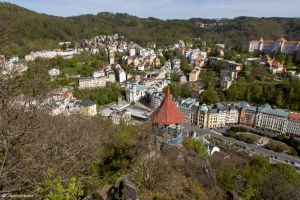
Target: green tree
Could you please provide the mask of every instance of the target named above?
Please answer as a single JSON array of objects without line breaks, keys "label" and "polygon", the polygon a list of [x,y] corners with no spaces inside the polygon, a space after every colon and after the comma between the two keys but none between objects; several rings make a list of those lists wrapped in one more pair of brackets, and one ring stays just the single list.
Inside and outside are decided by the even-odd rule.
[{"label": "green tree", "polygon": [[166,61],[166,57],[165,56],[161,56],[160,58],[159,56],[161,66],[163,66]]},{"label": "green tree", "polygon": [[276,97],[276,103],[278,107],[282,107],[283,103],[283,91],[279,91]]},{"label": "green tree", "polygon": [[252,100],[256,101],[257,102],[261,102],[261,98],[263,93],[262,86],[260,85],[254,84],[256,85],[252,85],[251,87],[251,91],[252,97],[251,95]]},{"label": "green tree", "polygon": [[81,183],[77,181],[75,177],[73,177],[69,180],[67,184],[63,184],[60,176],[58,176],[54,178],[53,175],[53,171],[52,169],[48,169],[48,179],[44,181],[45,186],[39,186],[35,188],[35,192],[39,195],[43,196],[44,199],[55,200],[67,200],[80,199],[81,196],[83,196],[83,192]]},{"label": "green tree", "polygon": [[216,177],[217,183],[223,190],[225,195],[228,190],[230,192],[236,188],[236,178],[238,170],[236,168],[235,164],[229,161],[226,161],[216,168]]},{"label": "green tree", "polygon": [[239,90],[237,85],[233,85],[227,90],[226,91],[226,97],[228,101],[236,101],[238,99],[239,95]]},{"label": "green tree", "polygon": [[237,86],[238,90],[238,99],[241,100],[245,100],[245,95],[247,90],[247,86],[243,84],[245,82],[238,82]]},{"label": "green tree", "polygon": [[290,101],[293,100],[294,96],[294,87],[291,87],[290,90],[289,95],[289,99]]},{"label": "green tree", "polygon": [[209,71],[205,74],[204,81],[205,87],[213,86],[214,84],[214,78],[216,74],[214,71]]},{"label": "green tree", "polygon": [[246,91],[246,101],[250,103],[251,101],[252,103],[252,94],[251,89],[249,86]]},{"label": "green tree", "polygon": [[63,43],[62,49],[65,50],[67,49],[67,47],[66,43]]},{"label": "green tree", "polygon": [[177,81],[175,82],[179,81],[180,76],[179,78],[178,74],[174,73],[171,73],[171,81]]},{"label": "green tree", "polygon": [[77,67],[77,61],[75,57],[74,57],[68,60],[68,66],[73,68]]},{"label": "green tree", "polygon": [[191,93],[189,83],[184,83],[186,84],[182,84],[181,87],[181,97],[190,97],[191,95]]},{"label": "green tree", "polygon": [[205,103],[209,105],[212,104],[217,103],[219,101],[219,97],[217,92],[216,92],[212,86],[209,86],[205,91],[200,94],[199,100],[201,103]]},{"label": "green tree", "polygon": [[286,55],[284,53],[280,52],[279,51],[277,55],[277,59],[280,63],[281,62],[285,61]]},{"label": "green tree", "polygon": [[287,56],[287,57],[284,64],[285,64],[286,67],[290,67],[293,66],[292,56]]},{"label": "green tree", "polygon": [[203,158],[207,158],[208,156],[207,149],[205,145],[204,146],[204,142],[203,139],[197,140],[191,137],[188,137],[188,138],[184,140],[183,145],[188,149],[190,149],[194,151]]}]

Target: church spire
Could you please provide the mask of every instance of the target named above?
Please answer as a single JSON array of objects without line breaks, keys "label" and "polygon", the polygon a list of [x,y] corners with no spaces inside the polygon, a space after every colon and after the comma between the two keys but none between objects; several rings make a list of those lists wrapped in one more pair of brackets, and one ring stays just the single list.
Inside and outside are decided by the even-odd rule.
[{"label": "church spire", "polygon": [[170,85],[171,81],[170,69],[169,71],[168,69],[167,76],[167,84]]}]

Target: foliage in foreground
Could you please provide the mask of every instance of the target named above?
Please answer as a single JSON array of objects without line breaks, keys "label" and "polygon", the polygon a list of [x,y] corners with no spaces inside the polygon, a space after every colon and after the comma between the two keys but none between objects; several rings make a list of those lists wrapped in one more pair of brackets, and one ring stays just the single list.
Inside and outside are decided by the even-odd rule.
[{"label": "foliage in foreground", "polygon": [[197,140],[191,137],[187,138],[183,141],[184,148],[185,146],[186,148],[194,151],[203,158],[207,158],[208,156],[207,149],[205,145],[204,146],[204,142],[203,139],[201,139]]},{"label": "foliage in foreground", "polygon": [[279,163],[275,164],[270,164],[268,158],[261,156],[256,156],[255,158],[244,166],[239,168],[237,168],[235,163],[229,160],[223,162],[219,165],[215,166],[217,183],[223,190],[225,195],[231,193],[235,190],[243,197],[248,200],[255,199],[264,199],[268,200],[275,199],[297,199],[300,194],[299,190],[300,188],[300,176],[297,172],[291,165]]},{"label": "foliage in foreground", "polygon": [[[44,197],[44,199],[51,200],[58,200],[62,199],[69,200],[79,199],[84,194],[82,189],[82,185],[77,181],[75,177],[73,177],[69,180],[67,184],[63,184],[62,181],[61,176],[53,177],[53,171],[52,169],[48,169],[48,179],[43,183],[45,183],[45,187],[37,186],[39,187],[35,188],[35,193]],[[64,187],[63,185],[68,185]]]}]

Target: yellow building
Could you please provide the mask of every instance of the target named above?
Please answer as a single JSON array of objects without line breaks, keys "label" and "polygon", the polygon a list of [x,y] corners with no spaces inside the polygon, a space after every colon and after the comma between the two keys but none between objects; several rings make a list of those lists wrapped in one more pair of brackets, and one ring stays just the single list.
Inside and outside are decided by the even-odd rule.
[{"label": "yellow building", "polygon": [[189,75],[189,80],[190,82],[195,81],[197,81],[197,71],[196,70],[192,70]]},{"label": "yellow building", "polygon": [[159,57],[156,57],[154,60],[154,66],[159,67],[161,65]]},{"label": "yellow building", "polygon": [[96,104],[92,101],[88,100],[82,100],[80,106],[80,111],[82,115],[91,116],[93,116],[97,114]]}]

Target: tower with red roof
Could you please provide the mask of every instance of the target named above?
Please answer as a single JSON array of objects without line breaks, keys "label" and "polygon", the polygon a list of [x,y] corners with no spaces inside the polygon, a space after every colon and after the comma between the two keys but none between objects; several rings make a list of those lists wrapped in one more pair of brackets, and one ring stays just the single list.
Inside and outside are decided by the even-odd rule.
[{"label": "tower with red roof", "polygon": [[165,142],[174,146],[178,146],[181,143],[182,139],[182,123],[185,119],[185,116],[180,112],[175,104],[172,99],[170,89],[170,72],[168,72],[167,77],[167,82],[168,84],[165,97],[163,101],[159,107],[152,113],[150,117],[152,121],[154,134],[155,134],[155,139],[157,143],[163,143]]}]

